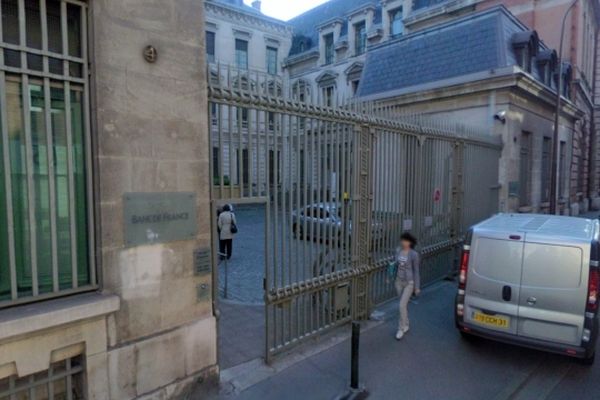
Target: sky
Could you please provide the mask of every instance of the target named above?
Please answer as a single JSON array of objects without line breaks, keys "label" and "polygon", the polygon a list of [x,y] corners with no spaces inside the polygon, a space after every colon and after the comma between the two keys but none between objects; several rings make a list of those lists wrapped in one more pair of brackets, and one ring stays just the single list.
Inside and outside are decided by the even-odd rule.
[{"label": "sky", "polygon": [[[267,15],[272,17],[286,21],[306,11],[326,2],[327,0],[262,0],[262,12]],[[246,4],[250,5],[254,0],[244,0]]]}]

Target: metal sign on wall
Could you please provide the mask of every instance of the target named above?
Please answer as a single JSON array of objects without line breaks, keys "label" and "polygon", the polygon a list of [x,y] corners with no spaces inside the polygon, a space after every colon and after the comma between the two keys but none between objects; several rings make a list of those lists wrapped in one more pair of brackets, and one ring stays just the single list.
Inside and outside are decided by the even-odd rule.
[{"label": "metal sign on wall", "polygon": [[128,193],[124,195],[123,200],[124,209],[123,213],[124,217],[125,246],[133,246],[191,239],[197,235],[198,228],[197,223],[196,194],[189,192],[175,192],[171,193]]}]

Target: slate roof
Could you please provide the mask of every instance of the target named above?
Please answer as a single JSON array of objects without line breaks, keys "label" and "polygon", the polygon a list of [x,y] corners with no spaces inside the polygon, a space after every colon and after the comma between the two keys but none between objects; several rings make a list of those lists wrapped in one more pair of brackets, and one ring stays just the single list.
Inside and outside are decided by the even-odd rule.
[{"label": "slate roof", "polygon": [[[416,85],[438,81],[469,74],[518,64],[512,43],[513,34],[528,30],[502,6],[491,9],[405,36],[370,49],[367,55],[358,93],[362,97],[375,95],[393,91]],[[538,71],[532,73],[539,79]]]},{"label": "slate roof", "polygon": [[[372,4],[376,8],[375,23],[377,19],[381,20],[381,6],[379,1],[373,0],[329,0],[329,1],[306,12],[288,21],[294,28],[294,36],[290,56],[318,47],[318,43],[319,35],[317,27],[330,20],[340,17],[344,19],[341,36],[345,35],[348,31],[346,15],[359,8]],[[304,44],[303,48],[300,43]]]}]

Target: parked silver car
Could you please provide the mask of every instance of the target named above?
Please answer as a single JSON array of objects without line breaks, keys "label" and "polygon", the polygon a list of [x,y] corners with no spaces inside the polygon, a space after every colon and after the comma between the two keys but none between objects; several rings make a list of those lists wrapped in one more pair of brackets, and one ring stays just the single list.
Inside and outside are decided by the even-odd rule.
[{"label": "parked silver car", "polygon": [[[321,240],[326,241],[331,237],[332,239],[339,238],[343,232],[350,232],[351,228],[351,221],[347,217],[345,225],[342,218],[342,210],[340,205],[336,203],[319,203],[317,204],[311,204],[301,209],[292,211],[292,229],[294,234],[297,238]],[[344,211],[344,216],[350,213],[349,208]]]},{"label": "parked silver car", "polygon": [[[297,238],[324,241],[334,240],[341,237],[345,233],[349,238],[352,232],[351,209],[351,205],[345,205],[346,209],[342,211],[342,205],[337,203],[318,203],[311,204],[301,209],[292,211],[292,227],[293,233]],[[385,227],[388,226],[374,216],[372,222],[372,241],[381,240],[385,234]]]},{"label": "parked silver car", "polygon": [[599,221],[580,218],[542,215],[500,214],[473,227],[470,232],[464,245],[459,274],[459,284],[455,307],[456,326],[466,339],[473,335],[562,354],[582,359],[587,364],[592,364],[594,360],[598,327],[599,256],[598,247],[600,230]]}]

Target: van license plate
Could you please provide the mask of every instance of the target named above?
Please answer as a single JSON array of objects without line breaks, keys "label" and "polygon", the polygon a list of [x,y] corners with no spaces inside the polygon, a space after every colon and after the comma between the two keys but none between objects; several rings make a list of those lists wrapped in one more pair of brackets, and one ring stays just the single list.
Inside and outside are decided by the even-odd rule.
[{"label": "van license plate", "polygon": [[481,324],[491,326],[502,328],[509,328],[510,322],[509,318],[501,316],[493,315],[488,315],[483,313],[477,312],[473,312],[473,320]]}]

